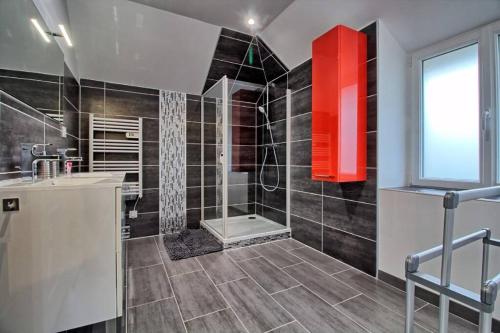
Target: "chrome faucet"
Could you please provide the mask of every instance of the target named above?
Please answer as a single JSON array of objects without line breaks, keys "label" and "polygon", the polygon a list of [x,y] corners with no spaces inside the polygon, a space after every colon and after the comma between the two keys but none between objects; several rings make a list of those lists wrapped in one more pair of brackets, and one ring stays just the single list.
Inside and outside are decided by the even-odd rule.
[{"label": "chrome faucet", "polygon": [[[32,182],[35,183],[38,177],[38,164],[41,162],[59,161],[59,156],[55,155],[47,155],[46,149],[44,149],[48,146],[50,146],[53,144],[33,144],[31,150],[32,154],[35,158],[32,163]],[[43,147],[43,150],[41,152],[37,150],[39,147]]]},{"label": "chrome faucet", "polygon": [[72,151],[77,151],[77,149],[75,148],[61,148],[56,150],[59,157],[63,164],[64,175],[66,172],[67,166],[66,162],[68,161],[75,162],[79,162],[83,161],[83,157],[73,156],[67,156],[67,152]]},{"label": "chrome faucet", "polygon": [[[45,156],[47,155],[46,151],[46,147],[49,146],[53,145],[49,143],[46,144],[33,144],[31,148],[31,152],[33,156],[37,157],[41,156]],[[38,150],[39,147],[43,147],[43,149],[40,153]]]}]

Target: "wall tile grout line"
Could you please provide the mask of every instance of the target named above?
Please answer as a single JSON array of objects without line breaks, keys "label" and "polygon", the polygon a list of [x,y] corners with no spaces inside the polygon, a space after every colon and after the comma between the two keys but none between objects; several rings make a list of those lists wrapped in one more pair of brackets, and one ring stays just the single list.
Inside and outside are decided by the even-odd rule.
[{"label": "wall tile grout line", "polygon": [[325,194],[319,194],[317,193],[300,190],[294,189],[293,188],[290,190],[294,192],[308,194],[316,196],[322,196],[333,199],[346,201],[358,203],[368,205],[375,206],[378,204],[362,201],[349,199],[338,197],[333,196]]},{"label": "wall tile grout line", "polygon": [[[291,217],[292,216],[311,222],[323,226],[321,227],[326,227],[331,229],[340,231],[344,233],[346,233],[359,238],[362,238],[368,241],[376,243],[376,240],[373,240],[347,231],[337,228],[328,225],[324,225],[323,223],[298,215],[291,213]],[[329,256],[336,260],[338,260],[338,259],[332,256]],[[325,253],[321,251],[322,254],[329,255]]]},{"label": "wall tile grout line", "polygon": [[221,62],[230,63],[230,64],[239,65],[249,68],[260,70],[262,70],[263,72],[263,68],[252,66],[246,65],[242,63],[238,63],[226,60],[217,58],[214,57],[213,60]]},{"label": "wall tile grout line", "polygon": [[309,88],[312,88],[312,84],[311,84],[304,86],[298,89],[296,89],[292,91],[292,95],[293,95]]}]

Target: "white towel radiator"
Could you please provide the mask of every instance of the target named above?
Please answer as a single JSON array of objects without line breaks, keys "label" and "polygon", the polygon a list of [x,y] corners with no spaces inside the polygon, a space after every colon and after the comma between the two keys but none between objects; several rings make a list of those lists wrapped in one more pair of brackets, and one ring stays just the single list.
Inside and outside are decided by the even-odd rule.
[{"label": "white towel radiator", "polygon": [[[137,196],[142,199],[143,191],[143,179],[142,168],[143,152],[142,145],[143,141],[142,136],[143,131],[142,118],[132,119],[98,117],[94,114],[90,114],[89,119],[89,171],[94,172],[106,171],[111,172],[125,172],[128,174],[136,174],[134,181],[124,181],[123,196]],[[110,159],[106,158],[106,154],[111,154],[116,157]],[[119,158],[121,154],[128,157],[133,156],[131,159]],[[95,158],[98,153],[103,153],[103,158]]]}]

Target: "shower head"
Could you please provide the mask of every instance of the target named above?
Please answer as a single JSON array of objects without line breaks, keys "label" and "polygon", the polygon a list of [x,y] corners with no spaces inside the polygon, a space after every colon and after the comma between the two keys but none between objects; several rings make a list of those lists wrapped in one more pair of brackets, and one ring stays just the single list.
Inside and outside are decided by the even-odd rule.
[{"label": "shower head", "polygon": [[261,113],[266,114],[265,108],[263,106],[259,106],[258,108]]}]

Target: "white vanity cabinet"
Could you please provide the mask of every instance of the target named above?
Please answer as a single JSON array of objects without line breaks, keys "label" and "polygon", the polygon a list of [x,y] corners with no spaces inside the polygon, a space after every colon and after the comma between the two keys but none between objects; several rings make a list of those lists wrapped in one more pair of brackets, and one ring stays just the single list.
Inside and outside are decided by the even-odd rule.
[{"label": "white vanity cabinet", "polygon": [[121,231],[122,217],[122,190],[123,174],[105,178],[63,178],[59,181],[46,181],[35,184],[18,183],[0,187],[0,199],[19,198],[19,211],[8,212],[0,211],[0,332],[53,333],[112,319],[122,315],[123,279]]}]

